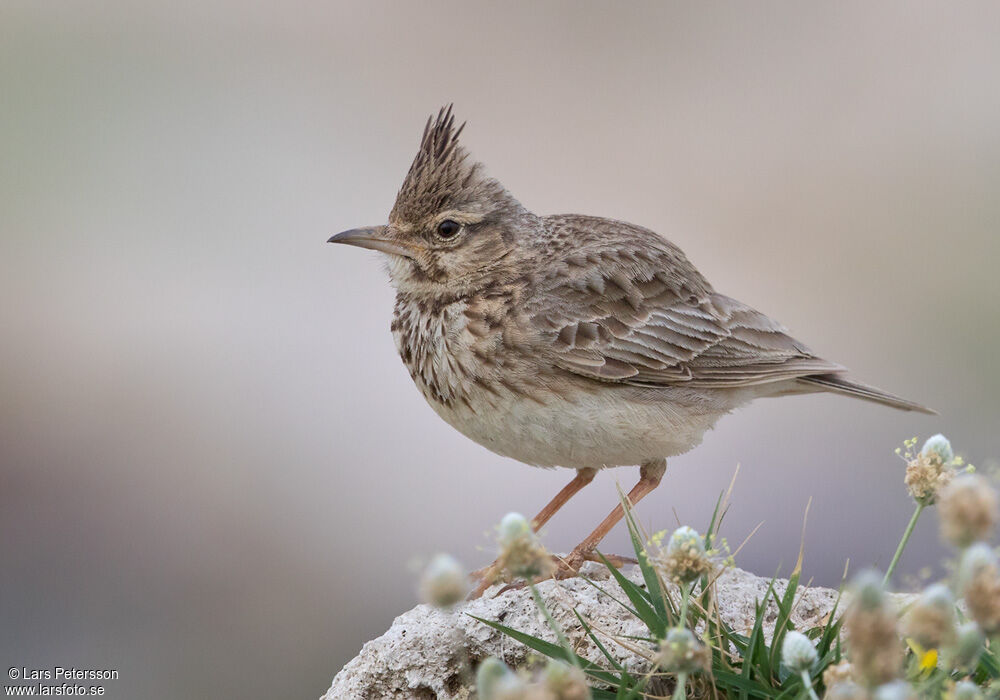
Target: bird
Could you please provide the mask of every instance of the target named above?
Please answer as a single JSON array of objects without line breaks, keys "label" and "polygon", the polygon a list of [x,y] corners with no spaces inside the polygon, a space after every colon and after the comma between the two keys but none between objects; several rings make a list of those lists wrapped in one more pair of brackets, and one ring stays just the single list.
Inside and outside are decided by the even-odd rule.
[{"label": "bird", "polygon": [[[675,244],[649,229],[623,221],[577,214],[539,216],[527,209],[467,151],[459,140],[466,124],[457,125],[451,104],[428,117],[417,153],[401,185],[386,224],[346,230],[328,241],[382,252],[396,294],[391,329],[401,359],[428,404],[448,425],[493,452],[532,466],[576,469],[575,477],[530,521],[536,532],[603,468],[639,466],[639,480],[626,496],[632,506],[658,486],[666,470],[666,460],[694,449],[720,418],[758,398],[831,391],[906,411],[933,413],[930,409],[854,379],[843,366],[818,356],[768,315],[717,291]],[[620,503],[561,562],[556,576],[573,576],[584,561],[595,558],[597,545],[625,515]],[[474,595],[481,595],[490,581],[488,566]]]}]

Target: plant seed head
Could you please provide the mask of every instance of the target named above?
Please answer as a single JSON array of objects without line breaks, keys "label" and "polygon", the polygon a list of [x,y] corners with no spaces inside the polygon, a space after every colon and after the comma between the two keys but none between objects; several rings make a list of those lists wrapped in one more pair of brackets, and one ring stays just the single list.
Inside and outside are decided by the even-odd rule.
[{"label": "plant seed head", "polygon": [[967,622],[958,628],[954,642],[946,651],[946,658],[949,665],[954,668],[961,671],[972,671],[976,666],[983,652],[986,639],[982,631],[975,622]]},{"label": "plant seed head", "polygon": [[963,594],[971,617],[988,636],[1000,632],[1000,574],[995,553],[984,543],[978,543],[969,547],[963,555],[959,569],[959,578]]},{"label": "plant seed head", "polygon": [[674,627],[669,630],[664,641],[660,645],[660,649],[656,660],[657,664],[662,670],[673,673],[696,673],[709,670],[711,665],[711,650],[696,639],[691,631],[683,627]]},{"label": "plant seed head", "polygon": [[499,533],[498,541],[502,545],[509,544],[519,539],[532,533],[530,525],[525,517],[519,513],[512,512],[505,515],[502,519],[498,529]]},{"label": "plant seed head", "polygon": [[448,608],[464,599],[468,591],[466,572],[456,559],[447,554],[439,554],[433,558],[425,570],[420,583],[420,596],[426,602],[437,607]]},{"label": "plant seed head", "polygon": [[903,658],[902,646],[897,631],[897,617],[882,587],[880,575],[868,570],[858,575],[853,582],[854,597],[844,617],[844,628],[848,642],[848,655],[854,669],[856,678],[866,686],[871,688],[887,683],[897,677]]},{"label": "plant seed head", "polygon": [[500,660],[494,657],[488,657],[480,663],[476,676],[476,684],[479,700],[521,700],[527,693],[527,684]]},{"label": "plant seed head", "polygon": [[873,694],[873,700],[916,700],[917,696],[915,691],[909,683],[901,680],[896,680],[883,684],[876,688]]},{"label": "plant seed head", "polygon": [[903,622],[904,636],[912,638],[925,649],[940,649],[943,645],[951,643],[955,637],[955,600],[949,588],[942,584],[935,584],[927,587],[906,613]]},{"label": "plant seed head", "polygon": [[668,553],[683,551],[692,554],[703,554],[705,550],[703,538],[697,531],[688,526],[680,526],[672,534],[669,540],[667,549]]},{"label": "plant seed head", "polygon": [[658,563],[669,579],[677,583],[689,583],[712,571],[712,563],[705,549],[703,537],[696,531],[688,526],[681,526],[675,530],[669,539],[665,553],[658,558]]},{"label": "plant seed head", "polygon": [[963,588],[977,575],[985,569],[998,570],[998,559],[993,549],[986,542],[978,542],[969,546],[964,552],[960,560],[959,569],[959,581]]},{"label": "plant seed head", "polygon": [[958,476],[939,493],[940,524],[942,536],[946,541],[959,548],[965,547],[978,540],[988,539],[996,525],[998,514],[998,500],[996,491],[985,477],[975,474],[963,474]]},{"label": "plant seed head", "polygon": [[859,685],[852,680],[848,679],[827,685],[827,689],[824,695],[824,700],[870,700],[868,693]]},{"label": "plant seed head", "polygon": [[984,696],[977,684],[971,681],[965,680],[956,683],[951,695],[951,700],[983,700]]},{"label": "plant seed head", "polygon": [[795,672],[809,671],[817,660],[818,654],[811,640],[803,634],[794,630],[786,633],[781,647],[782,661],[786,667]]},{"label": "plant seed head", "polygon": [[519,578],[530,579],[551,575],[554,569],[554,565],[550,556],[533,531],[527,520],[519,513],[508,513],[502,520],[498,529],[499,556],[498,561],[500,568],[505,574]]},{"label": "plant seed head", "polygon": [[846,659],[842,659],[839,663],[827,666],[822,675],[823,684],[828,688],[837,684],[852,681],[853,677],[853,670],[851,665]]},{"label": "plant seed head", "polygon": [[904,482],[912,498],[919,504],[930,505],[935,502],[938,492],[950,482],[956,471],[947,464],[942,462],[935,457],[928,457],[922,453],[908,461],[905,473]]},{"label": "plant seed head", "polygon": [[954,454],[950,442],[944,435],[939,433],[927,439],[924,444],[920,453],[929,459],[937,461],[942,464],[949,464],[954,458]]},{"label": "plant seed head", "polygon": [[882,576],[876,571],[870,569],[861,572],[854,579],[851,586],[854,592],[854,600],[859,607],[866,610],[873,610],[883,607],[886,601],[886,597],[882,582]]},{"label": "plant seed head", "polygon": [[549,660],[544,673],[544,687],[550,694],[551,700],[591,700],[590,688],[587,684],[585,674],[579,669],[559,661]]}]

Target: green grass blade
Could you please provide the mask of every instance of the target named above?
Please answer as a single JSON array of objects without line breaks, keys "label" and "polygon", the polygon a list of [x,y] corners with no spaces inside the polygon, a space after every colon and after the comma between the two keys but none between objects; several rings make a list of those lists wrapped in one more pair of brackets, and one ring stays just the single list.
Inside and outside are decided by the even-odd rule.
[{"label": "green grass blade", "polygon": [[839,640],[842,618],[837,618],[836,614],[841,600],[842,592],[840,590],[832,608],[828,614],[828,622],[824,627],[817,644],[817,650],[821,657],[829,652],[837,639]]},{"label": "green grass blade", "polygon": [[[744,680],[750,681],[754,675],[754,669],[759,670],[757,675],[766,679],[770,679],[770,669],[766,655],[761,652],[766,648],[762,628],[764,615],[759,603],[756,607],[755,622],[753,630],[749,638],[743,657],[741,676]],[[746,700],[746,695],[741,688],[740,695],[741,700]],[[764,662],[763,667],[759,667],[762,657]]]},{"label": "green grass blade", "polygon": [[[741,671],[741,677],[748,681],[753,677],[755,669],[757,672],[757,676],[770,684],[772,675],[771,670],[771,664],[763,634],[763,624],[766,613],[767,600],[774,595],[774,578],[772,578],[768,585],[762,601],[755,604],[755,617],[754,626],[747,641],[746,650],[743,654],[743,661]],[[746,695],[741,691],[741,700],[746,700]]]},{"label": "green grass blade", "polygon": [[672,623],[667,610],[667,595],[663,588],[659,577],[650,563],[632,510],[629,506],[626,498],[622,496],[622,506],[631,540],[648,593],[648,597],[660,619],[663,623],[664,629]]},{"label": "green grass blade", "polygon": [[770,664],[772,668],[777,668],[778,664],[781,646],[786,632],[790,624],[790,619],[794,605],[794,599],[797,592],[801,573],[798,565],[790,577],[785,591],[780,600],[775,592],[773,596],[779,609],[779,613],[775,625],[771,645]]},{"label": "green grass blade", "polygon": [[576,662],[585,673],[603,682],[613,685],[620,685],[620,678],[614,674],[603,669],[587,659],[565,649],[561,646],[513,629],[504,625],[470,614],[469,616],[490,627],[497,630],[536,651],[548,657],[572,663]]},{"label": "green grass blade", "polygon": [[792,685],[773,697],[773,700],[784,700],[794,695],[795,697],[808,698],[808,692],[801,683],[801,679],[799,679],[800,683]]},{"label": "green grass blade", "polygon": [[981,656],[978,665],[978,671],[984,672],[985,678],[994,679],[1000,677],[1000,659],[998,659],[995,652],[988,648]]},{"label": "green grass blade", "polygon": [[[708,527],[705,535],[704,542],[706,549],[711,549],[719,514],[719,512],[725,493],[726,492],[720,492],[720,493],[712,513]],[[717,524],[721,527],[721,521]]]},{"label": "green grass blade", "polygon": [[730,634],[732,639],[738,643],[744,644],[744,646],[748,643],[750,638],[749,635],[745,635],[730,631]]},{"label": "green grass blade", "polygon": [[735,690],[740,697],[760,698],[764,700],[771,700],[774,694],[772,689],[756,681],[747,679],[740,675],[727,671],[715,669],[712,674],[716,686],[728,694]]},{"label": "green grass blade", "polygon": [[628,579],[599,552],[597,553],[635,608],[634,613],[647,627],[654,636],[660,639],[664,638],[666,633],[666,625],[663,619],[657,616],[657,612],[646,597],[646,592]]}]

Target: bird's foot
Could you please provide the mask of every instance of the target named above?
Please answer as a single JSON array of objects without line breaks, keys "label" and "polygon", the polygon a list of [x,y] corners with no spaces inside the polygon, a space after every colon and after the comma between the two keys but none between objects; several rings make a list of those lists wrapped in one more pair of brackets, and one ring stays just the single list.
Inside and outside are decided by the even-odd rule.
[{"label": "bird's foot", "polygon": [[[565,557],[557,555],[551,555],[553,562],[553,570],[551,574],[536,579],[532,582],[536,583],[552,578],[556,580],[563,580],[575,577],[580,575],[580,569],[585,561],[593,561],[603,563],[594,547],[584,548],[578,547]],[[486,590],[501,580],[502,574],[498,562],[471,573],[470,577],[480,582],[475,590],[468,596],[467,600],[477,599],[483,595]],[[630,564],[638,564],[636,559],[613,554],[603,555],[607,561],[617,568]],[[506,592],[523,588],[527,585],[527,581],[522,580],[508,584],[500,589],[494,597],[501,595]]]},{"label": "bird's foot", "polygon": [[491,564],[487,566],[470,573],[469,576],[473,581],[479,581],[474,590],[467,596],[467,600],[474,600],[480,598],[486,590],[492,586],[500,580],[502,576],[501,568],[498,559]]},{"label": "bird's foot", "polygon": [[[577,547],[570,554],[563,558],[555,557],[557,566],[554,578],[560,580],[578,576],[581,568],[585,561],[603,562],[595,547]],[[618,569],[627,564],[638,564],[636,559],[610,554],[602,556],[613,566]]]},{"label": "bird's foot", "polygon": [[[578,547],[564,558],[555,557],[557,566],[554,578],[561,580],[574,577],[579,575],[580,569],[585,561],[592,561],[604,564],[595,547]],[[602,555],[612,566],[619,569],[628,564],[638,564],[637,559],[612,554]]]},{"label": "bird's foot", "polygon": [[498,569],[498,560],[491,564],[469,573],[468,575],[470,580],[479,582],[493,578],[496,576]]},{"label": "bird's foot", "polygon": [[553,556],[556,567],[552,577],[557,580],[563,580],[579,576],[580,569],[591,553],[577,548],[564,557]]}]

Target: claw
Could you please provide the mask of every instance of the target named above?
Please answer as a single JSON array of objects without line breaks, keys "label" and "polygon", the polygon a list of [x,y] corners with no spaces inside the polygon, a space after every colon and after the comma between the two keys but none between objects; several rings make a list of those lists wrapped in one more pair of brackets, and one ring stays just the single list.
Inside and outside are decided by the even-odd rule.
[{"label": "claw", "polygon": [[495,562],[487,566],[481,568],[468,574],[469,578],[474,581],[481,582],[488,579],[495,578],[498,572],[497,569],[497,563]]},{"label": "claw", "polygon": [[563,580],[579,576],[579,571],[586,558],[585,554],[577,549],[564,558],[555,557],[557,566],[553,578],[557,580]]},{"label": "claw", "polygon": [[510,583],[501,588],[493,597],[494,598],[498,597],[503,594],[509,591],[522,589],[526,587],[528,583],[524,580]]},{"label": "claw", "polygon": [[485,592],[489,588],[497,582],[500,574],[499,568],[495,562],[488,566],[471,573],[470,578],[480,581],[475,589],[470,593],[466,599],[468,601],[474,600],[480,598]]},{"label": "claw", "polygon": [[[603,563],[595,549],[575,549],[564,558],[557,555],[551,555],[555,565],[554,573],[550,576],[536,579],[533,583],[539,583],[551,577],[556,580],[563,580],[580,576],[580,568],[585,561],[592,561]],[[495,561],[494,563],[469,574],[470,578],[479,581],[478,587],[465,599],[470,601],[480,598],[489,588],[500,581],[500,569]],[[634,558],[611,554],[603,555],[605,559],[617,568],[630,564],[639,564]],[[528,584],[524,580],[506,584],[492,597],[497,597],[509,591],[522,589]]]},{"label": "claw", "polygon": [[[605,554],[603,557],[615,567],[619,569],[626,565],[638,565],[638,560],[632,557],[610,554]],[[596,550],[586,555],[585,560],[604,564]]]}]

